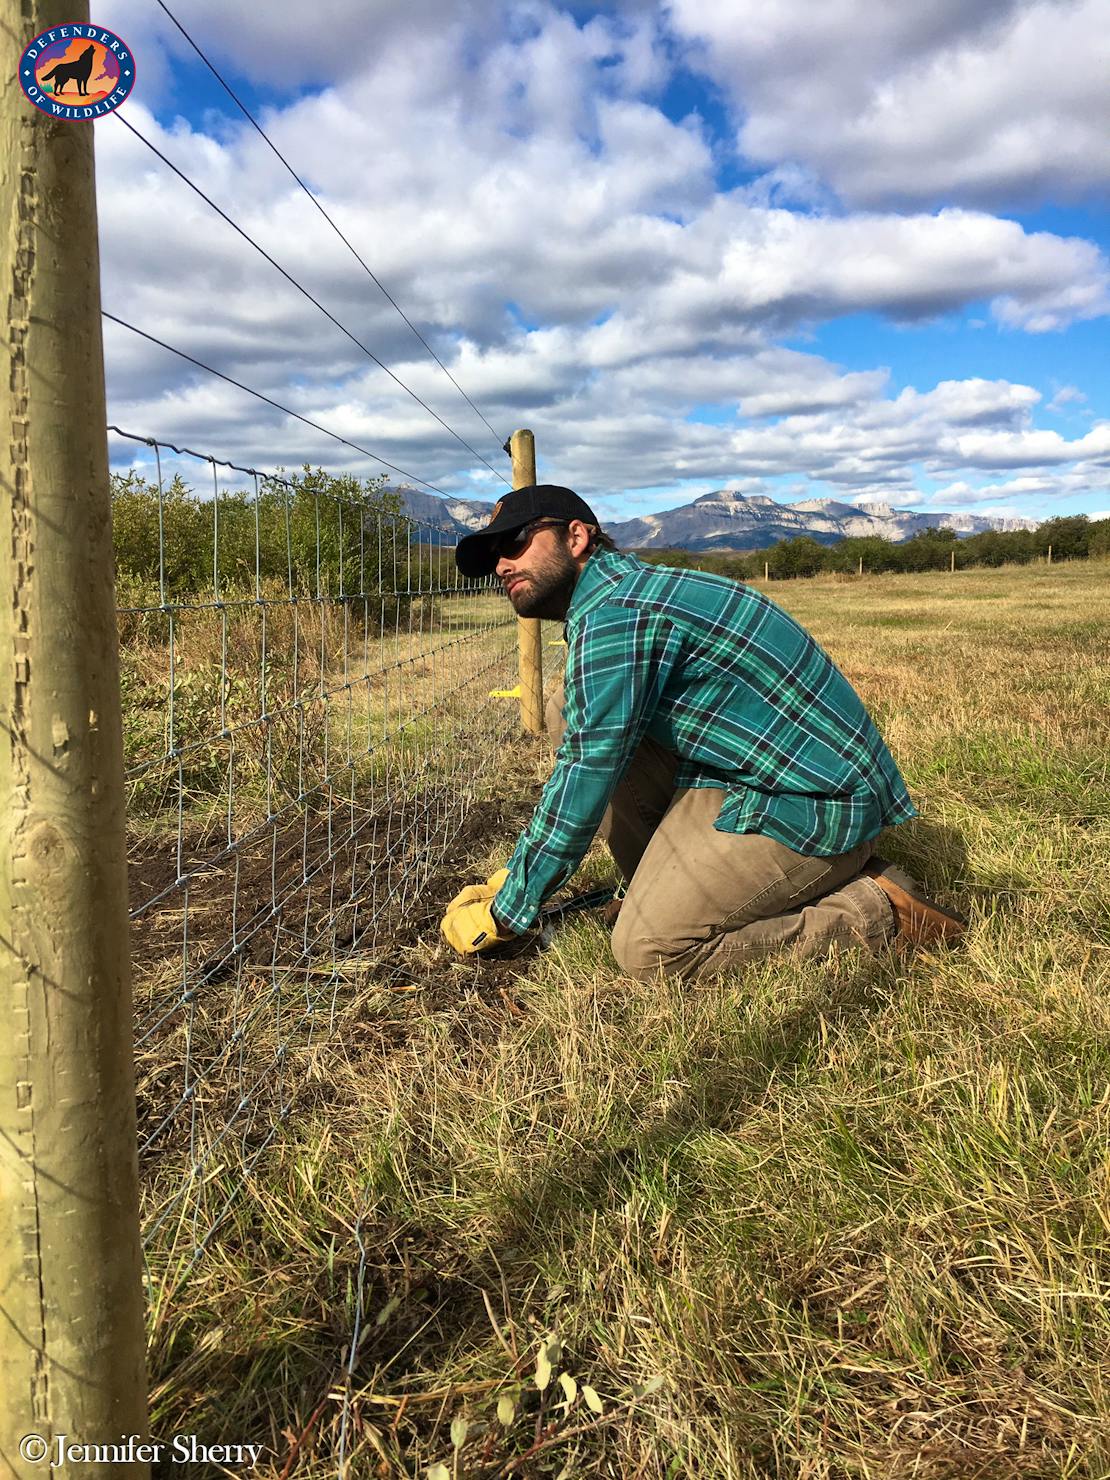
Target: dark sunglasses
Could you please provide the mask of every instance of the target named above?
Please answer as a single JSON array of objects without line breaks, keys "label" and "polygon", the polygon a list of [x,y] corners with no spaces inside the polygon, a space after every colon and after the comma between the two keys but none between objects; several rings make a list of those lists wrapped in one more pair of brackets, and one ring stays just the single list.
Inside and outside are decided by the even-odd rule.
[{"label": "dark sunglasses", "polygon": [[542,528],[565,526],[569,521],[544,518],[525,525],[519,529],[497,537],[492,541],[494,553],[497,559],[514,557],[522,553],[526,549],[534,534]]}]

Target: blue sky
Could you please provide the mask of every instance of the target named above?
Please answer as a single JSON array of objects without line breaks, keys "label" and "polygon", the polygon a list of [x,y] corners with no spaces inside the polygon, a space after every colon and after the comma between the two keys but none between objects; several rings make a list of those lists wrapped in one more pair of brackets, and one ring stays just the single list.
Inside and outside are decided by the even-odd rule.
[{"label": "blue sky", "polygon": [[[610,519],[660,511],[713,489],[1029,517],[1110,511],[1110,379],[1104,345],[1110,301],[1110,105],[1100,58],[1105,16],[1096,0],[938,0],[923,12],[862,0],[815,9],[809,0],[683,0],[602,6],[412,0],[404,5],[321,0],[312,29],[289,0],[259,8],[186,0],[170,6],[236,89],[499,435],[496,440],[190,52],[153,0],[112,0],[96,17],[127,39],[137,59],[137,88],[121,113],[223,208],[458,434],[452,437],[111,118],[96,123],[105,308],[455,497],[492,500],[504,486],[476,455],[509,473],[497,440],[520,424],[535,430],[542,477],[578,488]],[[108,324],[106,344],[111,420],[128,429],[265,469],[309,462],[370,474],[381,466]]]}]

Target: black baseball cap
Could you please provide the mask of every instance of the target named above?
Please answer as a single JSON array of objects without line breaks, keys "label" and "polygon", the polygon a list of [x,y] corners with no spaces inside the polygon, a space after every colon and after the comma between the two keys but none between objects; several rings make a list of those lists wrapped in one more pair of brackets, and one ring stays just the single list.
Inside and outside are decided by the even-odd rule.
[{"label": "black baseball cap", "polygon": [[511,491],[495,505],[489,523],[482,529],[463,538],[455,550],[457,567],[464,576],[477,577],[492,574],[497,564],[496,537],[518,530],[538,519],[548,518],[566,521],[577,520],[596,526],[599,522],[587,504],[573,490],[557,485],[544,484],[528,486]]}]

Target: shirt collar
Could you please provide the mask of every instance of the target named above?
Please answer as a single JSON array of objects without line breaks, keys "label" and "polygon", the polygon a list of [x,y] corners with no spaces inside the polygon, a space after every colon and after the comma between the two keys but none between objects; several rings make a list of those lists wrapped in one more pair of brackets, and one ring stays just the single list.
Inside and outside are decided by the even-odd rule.
[{"label": "shirt collar", "polygon": [[587,613],[603,603],[622,580],[630,574],[637,563],[634,557],[615,551],[598,549],[591,554],[575,586],[566,617],[566,623],[576,622]]}]

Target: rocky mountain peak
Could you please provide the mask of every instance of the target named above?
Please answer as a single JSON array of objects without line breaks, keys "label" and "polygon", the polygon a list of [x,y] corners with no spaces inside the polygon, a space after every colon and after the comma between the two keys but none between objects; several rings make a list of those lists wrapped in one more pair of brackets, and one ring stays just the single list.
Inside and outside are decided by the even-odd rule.
[{"label": "rocky mountain peak", "polygon": [[[828,545],[848,537],[875,535],[900,543],[922,530],[947,526],[963,536],[990,530],[1036,528],[1036,521],[958,513],[921,513],[878,502],[856,505],[832,499],[808,499],[787,505],[765,495],[745,495],[730,489],[721,489],[701,495],[689,503],[652,515],[605,525],[620,548],[679,548],[693,550],[741,550],[765,547],[777,541],[806,535]],[[482,527],[489,519],[493,504],[463,499],[442,499],[405,486],[399,488],[407,515],[431,527],[427,537],[449,542]]]}]

